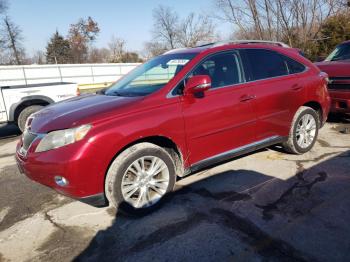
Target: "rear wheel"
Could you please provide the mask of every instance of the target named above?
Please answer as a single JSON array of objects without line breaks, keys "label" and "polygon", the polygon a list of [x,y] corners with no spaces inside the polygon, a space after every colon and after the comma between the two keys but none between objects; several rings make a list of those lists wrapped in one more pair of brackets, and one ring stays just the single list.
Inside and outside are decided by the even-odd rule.
[{"label": "rear wheel", "polygon": [[19,128],[22,132],[24,131],[26,122],[29,116],[34,113],[42,109],[44,107],[40,105],[33,105],[25,108],[20,112],[17,122],[17,124]]},{"label": "rear wheel", "polygon": [[318,113],[314,109],[307,107],[303,106],[298,109],[295,115],[292,123],[289,136],[287,141],[283,145],[284,149],[291,153],[298,154],[302,154],[308,152],[314,145],[317,139],[320,122]]},{"label": "rear wheel", "polygon": [[175,166],[174,161],[168,152],[164,149],[156,145],[149,143],[140,143],[129,148],[124,151],[114,160],[107,173],[105,184],[105,193],[110,205],[114,206],[124,213],[129,214],[145,214],[150,212],[160,204],[160,200],[169,192],[173,190],[175,183]]}]

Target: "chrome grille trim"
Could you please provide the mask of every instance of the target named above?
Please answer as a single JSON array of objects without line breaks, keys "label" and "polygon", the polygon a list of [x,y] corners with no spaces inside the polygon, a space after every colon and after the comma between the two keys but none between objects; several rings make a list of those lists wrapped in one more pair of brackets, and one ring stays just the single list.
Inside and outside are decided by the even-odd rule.
[{"label": "chrome grille trim", "polygon": [[330,77],[329,79],[328,88],[331,90],[350,90],[350,77]]}]

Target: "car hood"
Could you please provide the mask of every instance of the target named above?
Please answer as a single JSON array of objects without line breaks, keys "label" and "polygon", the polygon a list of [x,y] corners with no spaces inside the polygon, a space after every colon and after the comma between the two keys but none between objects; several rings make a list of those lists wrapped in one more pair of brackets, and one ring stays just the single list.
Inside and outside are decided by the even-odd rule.
[{"label": "car hood", "polygon": [[84,124],[91,123],[98,118],[100,120],[104,115],[117,114],[116,110],[121,112],[121,109],[126,109],[128,105],[132,105],[137,101],[142,99],[142,97],[124,97],[100,95],[90,94],[92,95],[85,95],[72,98],[46,107],[33,115],[33,119],[30,124],[30,131],[37,133],[45,133],[54,130],[65,129]]},{"label": "car hood", "polygon": [[322,71],[328,74],[330,78],[331,77],[346,77],[350,76],[350,60],[346,60],[342,61],[330,61],[318,62],[314,64],[319,67],[321,71]]}]

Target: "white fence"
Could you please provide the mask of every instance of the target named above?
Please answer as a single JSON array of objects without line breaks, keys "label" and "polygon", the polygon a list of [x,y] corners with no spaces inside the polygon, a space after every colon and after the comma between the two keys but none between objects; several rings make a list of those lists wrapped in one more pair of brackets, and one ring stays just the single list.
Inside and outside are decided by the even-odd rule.
[{"label": "white fence", "polygon": [[137,66],[140,63],[110,63],[108,64],[70,64],[48,65],[37,65],[15,66],[0,66],[0,86],[5,86],[22,85],[42,83],[59,82],[72,82],[80,84],[90,84],[114,82]]}]

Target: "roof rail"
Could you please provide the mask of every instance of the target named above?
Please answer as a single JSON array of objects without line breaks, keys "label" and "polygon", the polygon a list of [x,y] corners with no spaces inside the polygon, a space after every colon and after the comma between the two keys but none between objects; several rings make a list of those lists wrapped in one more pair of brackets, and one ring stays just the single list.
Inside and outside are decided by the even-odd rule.
[{"label": "roof rail", "polygon": [[215,47],[230,44],[266,44],[275,45],[286,48],[289,48],[290,46],[282,42],[275,41],[259,40],[226,40],[228,41],[223,41],[212,43],[205,44],[200,46],[207,46],[212,45],[210,46]]},{"label": "roof rail", "polygon": [[185,47],[186,48],[178,48],[169,50],[163,53],[164,54],[170,54],[177,51],[189,49]]}]

